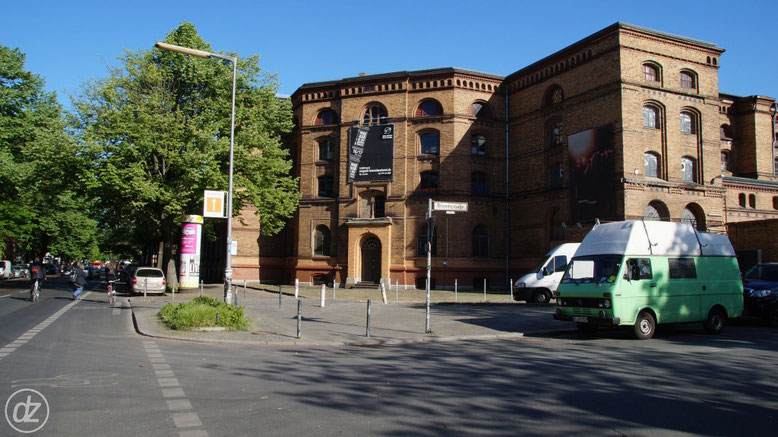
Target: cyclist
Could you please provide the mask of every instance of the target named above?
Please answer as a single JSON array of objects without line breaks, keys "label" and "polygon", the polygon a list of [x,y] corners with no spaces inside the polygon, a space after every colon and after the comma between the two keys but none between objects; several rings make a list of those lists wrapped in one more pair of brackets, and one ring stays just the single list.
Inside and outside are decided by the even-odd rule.
[{"label": "cyclist", "polygon": [[46,268],[40,260],[40,258],[36,256],[31,264],[29,268],[31,281],[30,296],[30,300],[32,301],[36,300],[36,290],[38,295],[40,291],[41,281],[46,278]]},{"label": "cyclist", "polygon": [[105,271],[107,286],[107,290],[111,303],[113,303],[115,294],[114,283],[117,277],[115,265],[111,260],[105,265]]}]

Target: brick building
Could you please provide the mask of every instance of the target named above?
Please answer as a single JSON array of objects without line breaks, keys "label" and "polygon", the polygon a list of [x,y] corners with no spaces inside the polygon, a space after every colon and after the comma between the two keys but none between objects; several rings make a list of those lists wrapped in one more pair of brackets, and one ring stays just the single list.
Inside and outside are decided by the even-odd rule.
[{"label": "brick building", "polygon": [[[742,97],[719,93],[718,74],[723,49],[713,44],[618,22],[506,77],[454,68],[386,73],[302,85],[292,96],[296,128],[287,139],[303,198],[299,209],[281,236],[261,238],[251,226],[234,229],[243,250],[235,261],[236,279],[338,283],[346,287],[363,282],[422,286],[426,273],[426,215],[428,200],[468,203],[468,213],[446,214],[438,211],[433,240],[432,283],[438,287],[481,287],[484,282],[503,287],[507,279],[529,269],[547,250],[565,241],[580,241],[597,220],[606,221],[644,218],[693,221],[699,228],[725,231],[727,223],[778,218],[778,161],[774,153],[776,99],[758,96]],[[375,169],[349,173],[358,149],[355,135],[373,135],[372,125],[384,130],[384,145],[391,151]],[[378,149],[367,144],[365,153]]]}]

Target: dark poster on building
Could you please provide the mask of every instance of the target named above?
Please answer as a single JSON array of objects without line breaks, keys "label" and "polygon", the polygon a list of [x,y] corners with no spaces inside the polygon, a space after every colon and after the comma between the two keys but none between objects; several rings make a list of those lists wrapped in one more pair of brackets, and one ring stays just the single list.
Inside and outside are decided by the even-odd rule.
[{"label": "dark poster on building", "polygon": [[592,221],[596,218],[607,219],[613,219],[616,215],[616,195],[613,183],[614,161],[613,129],[611,124],[573,134],[568,137],[568,152],[570,172],[569,187],[571,212],[570,217],[572,222]]},{"label": "dark poster on building", "polygon": [[349,147],[348,182],[389,181],[393,180],[393,156],[394,134],[394,124],[352,127],[349,132]]}]

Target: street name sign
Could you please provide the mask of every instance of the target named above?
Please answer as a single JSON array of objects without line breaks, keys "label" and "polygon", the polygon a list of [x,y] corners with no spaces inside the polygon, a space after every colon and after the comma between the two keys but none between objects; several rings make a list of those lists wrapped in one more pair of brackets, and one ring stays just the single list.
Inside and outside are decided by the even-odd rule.
[{"label": "street name sign", "polygon": [[432,210],[435,211],[458,212],[468,212],[468,202],[449,202],[433,201],[433,206]]}]

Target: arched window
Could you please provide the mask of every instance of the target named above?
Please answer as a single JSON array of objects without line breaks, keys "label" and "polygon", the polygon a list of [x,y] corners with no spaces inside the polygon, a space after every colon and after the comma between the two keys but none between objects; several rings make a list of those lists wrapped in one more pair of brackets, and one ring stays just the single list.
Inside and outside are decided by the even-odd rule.
[{"label": "arched window", "polygon": [[653,152],[644,153],[644,175],[648,177],[659,177],[659,169],[660,171],[659,162],[659,156]]},{"label": "arched window", "polygon": [[328,175],[325,175],[318,177],[318,197],[333,197],[334,192],[333,185],[333,177]]},{"label": "arched window", "polygon": [[730,153],[726,151],[722,151],[721,154],[721,171],[730,171],[729,154]]},{"label": "arched window", "polygon": [[730,125],[726,124],[722,124],[720,127],[720,135],[721,139],[731,139],[732,137],[731,129]]},{"label": "arched window", "polygon": [[685,207],[682,213],[682,221],[692,224],[696,229],[701,230],[705,230],[706,226],[704,213],[699,205],[692,203]]},{"label": "arched window", "polygon": [[548,133],[550,146],[558,146],[563,144],[563,124],[560,122],[555,122],[549,126]]},{"label": "arched window", "polygon": [[696,134],[696,120],[694,114],[689,112],[685,111],[680,113],[680,119],[681,133],[688,134]]},{"label": "arched window", "polygon": [[490,110],[486,103],[480,102],[475,102],[471,105],[470,110],[468,115],[473,116],[480,119],[488,119],[493,117]]},{"label": "arched window", "polygon": [[330,256],[330,232],[326,225],[320,225],[315,228],[314,235],[314,256]]},{"label": "arched window", "polygon": [[474,195],[483,195],[487,194],[487,175],[482,172],[472,172],[471,175],[471,193]]},{"label": "arched window", "polygon": [[[426,253],[427,233],[428,231],[426,223],[420,227],[417,238],[417,256],[426,256],[427,252]],[[431,245],[431,256],[437,256],[437,226],[435,226],[433,230]]]},{"label": "arched window", "polygon": [[749,194],[749,208],[755,209],[756,207],[756,198],[755,194]]},{"label": "arched window", "polygon": [[544,100],[544,106],[548,106],[560,104],[564,101],[564,93],[562,88],[558,85],[554,85],[547,90]]},{"label": "arched window", "polygon": [[472,257],[489,257],[489,241],[487,229],[484,225],[480,224],[473,229],[472,234]]},{"label": "arched window", "polygon": [[649,202],[646,208],[644,214],[644,218],[647,220],[660,220],[665,221],[669,220],[669,212],[666,206],[663,202],[656,200]]},{"label": "arched window", "polygon": [[382,105],[378,104],[371,104],[366,110],[363,117],[363,124],[368,125],[380,124],[385,122],[388,115],[386,109]]},{"label": "arched window", "polygon": [[659,120],[658,114],[658,110],[655,106],[645,105],[643,108],[643,126],[647,128],[659,128],[658,118]]},{"label": "arched window", "polygon": [[656,65],[648,63],[644,63],[643,66],[643,75],[645,80],[650,81],[660,81],[659,70]]},{"label": "arched window", "polygon": [[690,157],[683,157],[681,160],[681,164],[682,180],[685,182],[696,182],[695,169],[695,160]]},{"label": "arched window", "polygon": [[745,208],[746,206],[746,194],[744,193],[740,193],[738,196],[738,203],[740,207]]},{"label": "arched window", "polygon": [[486,156],[487,152],[487,141],[485,136],[479,134],[475,134],[471,136],[471,156]]},{"label": "arched window", "polygon": [[439,154],[439,147],[440,137],[438,132],[426,132],[419,135],[419,139],[421,147],[421,154],[430,154],[435,155]]},{"label": "arched window", "polygon": [[680,73],[680,87],[687,89],[695,89],[696,87],[695,79],[695,75],[692,71],[685,70]]},{"label": "arched window", "polygon": [[321,161],[330,161],[330,162],[334,160],[334,148],[330,139],[321,139],[318,143],[319,154],[318,159]]},{"label": "arched window", "polygon": [[416,111],[416,117],[435,116],[444,114],[442,108],[439,102],[433,99],[429,99],[422,102],[418,107]]},{"label": "arched window", "polygon": [[433,171],[425,171],[420,174],[420,187],[421,191],[437,191],[438,187],[438,174]]},{"label": "arched window", "polygon": [[315,125],[328,125],[337,124],[337,115],[334,110],[329,109],[325,109],[320,111],[317,116],[315,120]]}]

